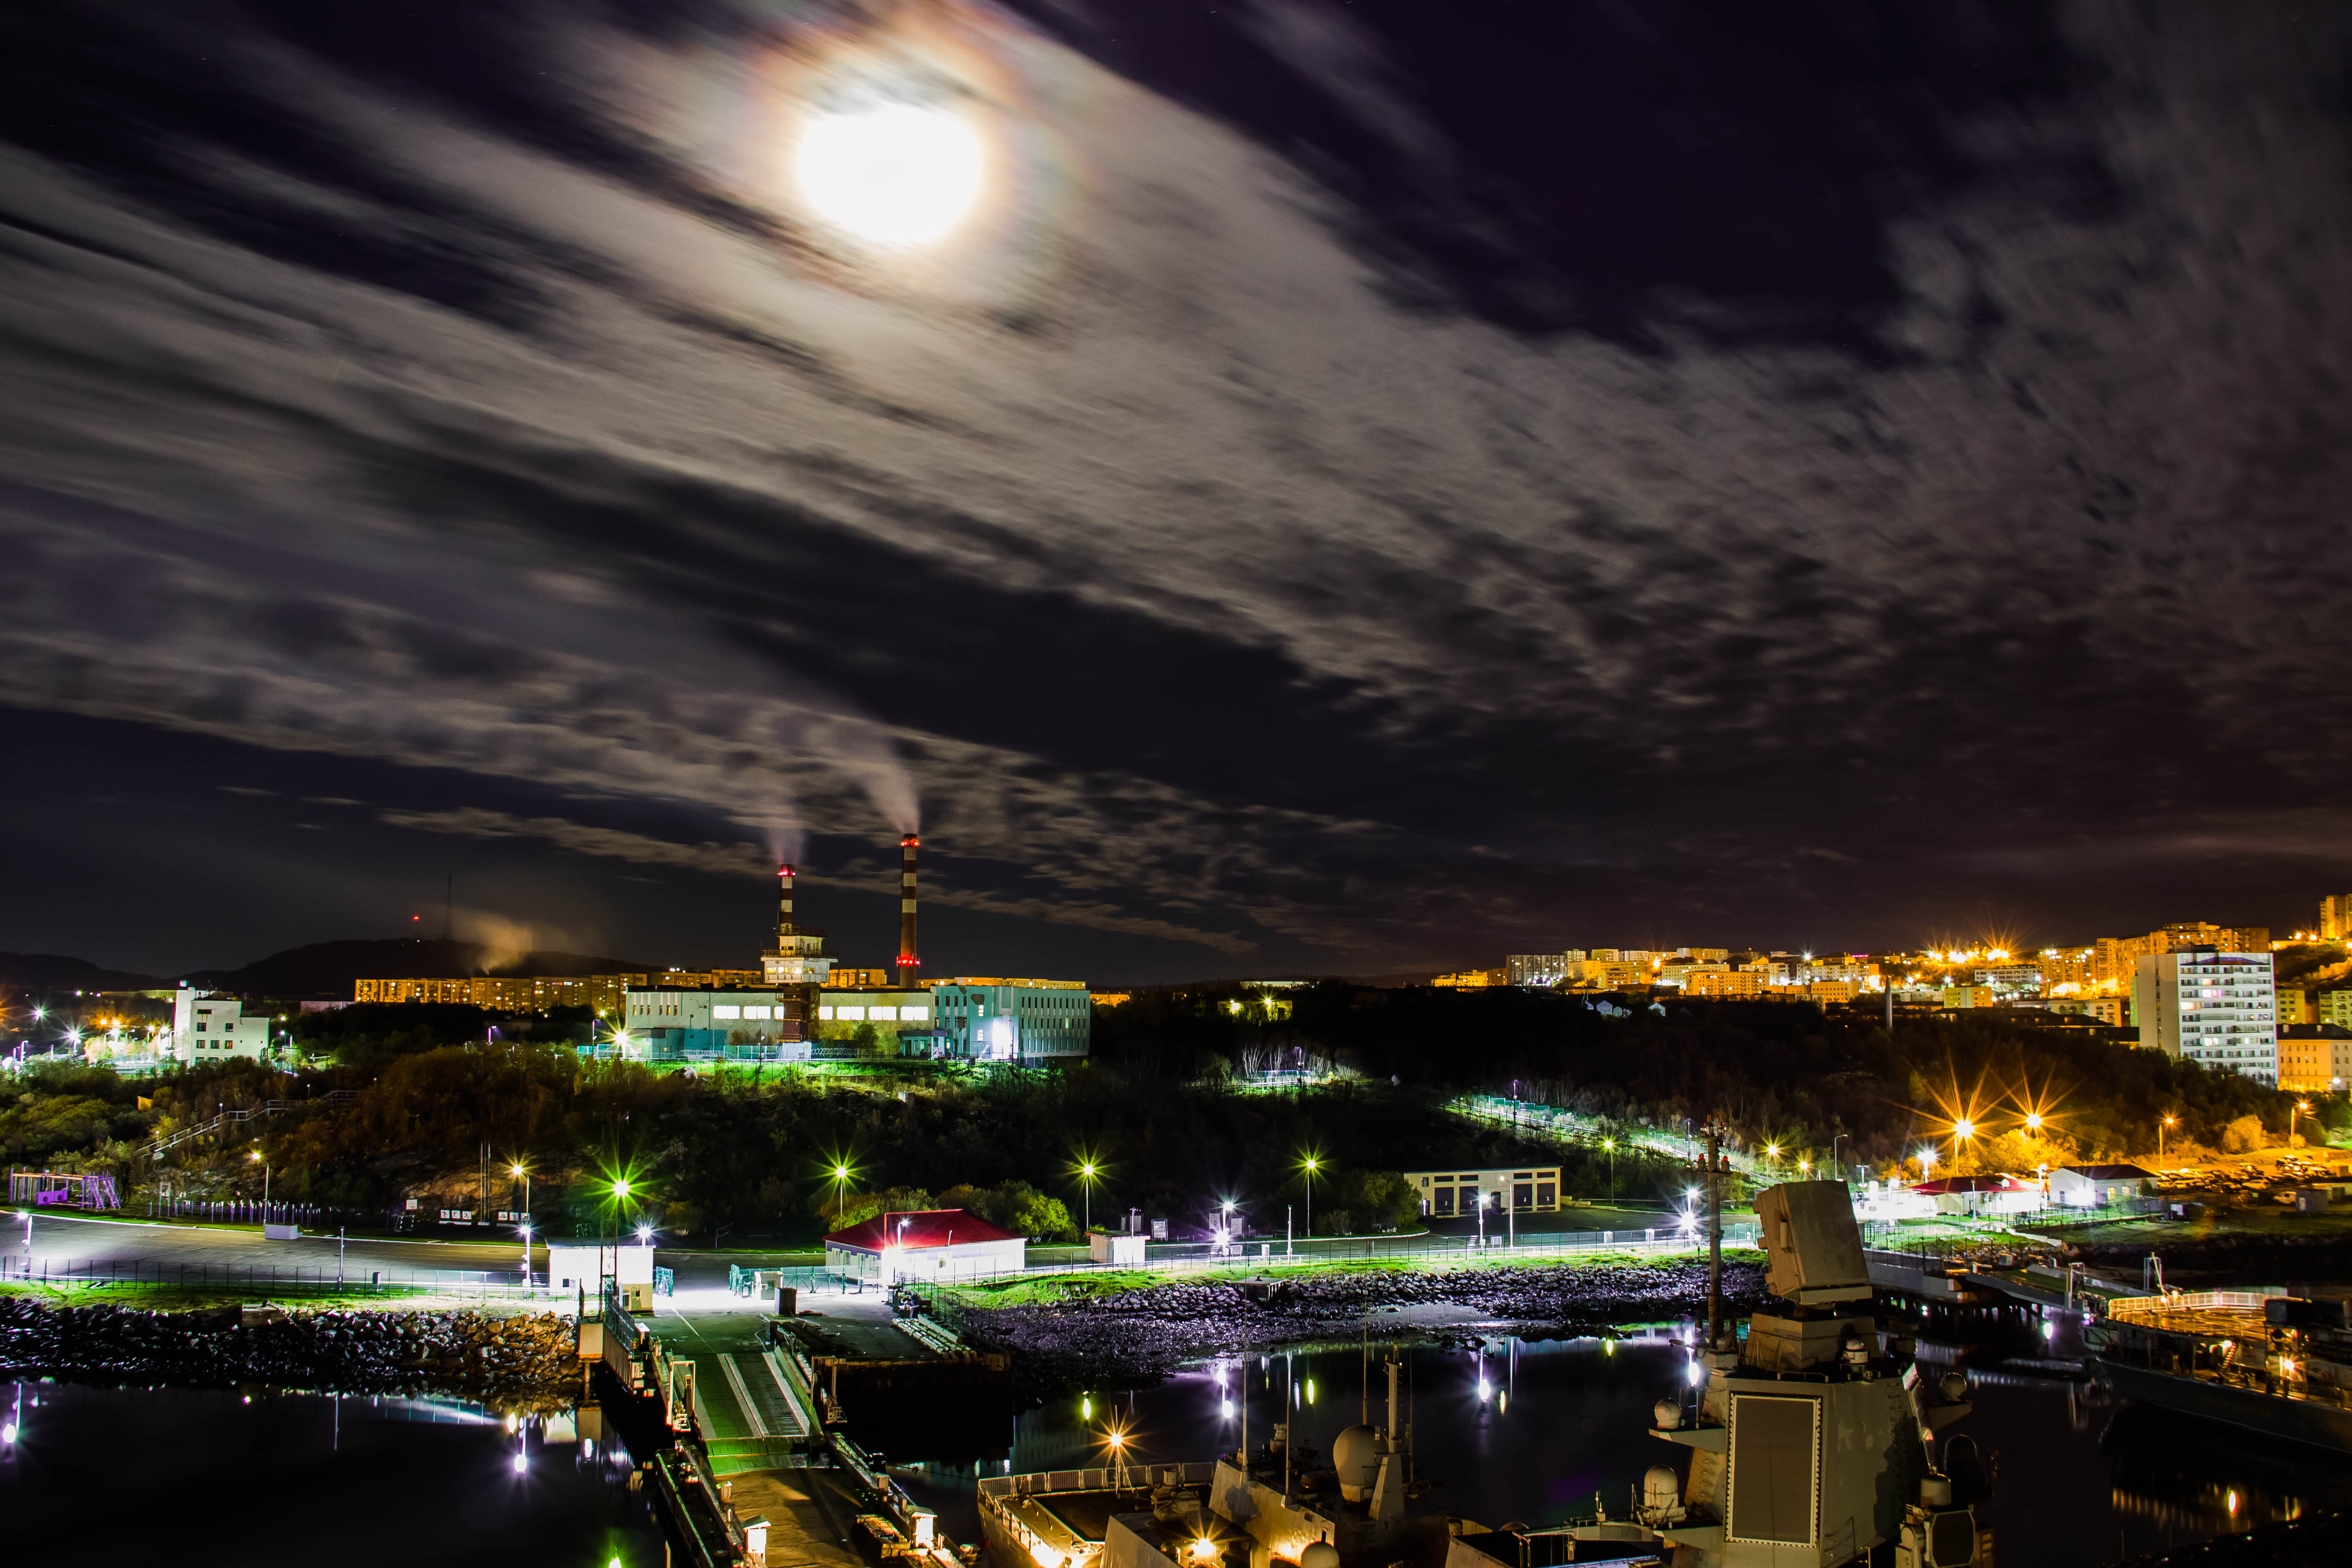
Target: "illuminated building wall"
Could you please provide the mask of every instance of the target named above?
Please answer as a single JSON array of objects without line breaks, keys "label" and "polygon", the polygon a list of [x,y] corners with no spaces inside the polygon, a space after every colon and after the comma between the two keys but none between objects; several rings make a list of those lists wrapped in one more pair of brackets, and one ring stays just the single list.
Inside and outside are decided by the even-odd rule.
[{"label": "illuminated building wall", "polygon": [[1048,980],[961,977],[931,983],[929,989],[941,1052],[948,1058],[1015,1064],[1085,1057],[1090,1051],[1092,999],[1083,983]]},{"label": "illuminated building wall", "polygon": [[[355,1003],[456,1003],[509,1012],[543,1012],[556,1007],[584,1006],[608,1017],[619,1016],[627,986],[646,984],[651,977],[642,974],[610,974],[581,977],[522,977],[480,976],[362,979],[354,982]],[[678,985],[698,983],[682,973],[658,978]],[[756,983],[757,972],[745,972]]]},{"label": "illuminated building wall", "polygon": [[2273,959],[2269,952],[2231,952],[2207,947],[2148,953],[2138,958],[2134,994],[2142,1046],[2200,1063],[2213,1071],[2231,1071],[2275,1084],[2279,1070]]}]

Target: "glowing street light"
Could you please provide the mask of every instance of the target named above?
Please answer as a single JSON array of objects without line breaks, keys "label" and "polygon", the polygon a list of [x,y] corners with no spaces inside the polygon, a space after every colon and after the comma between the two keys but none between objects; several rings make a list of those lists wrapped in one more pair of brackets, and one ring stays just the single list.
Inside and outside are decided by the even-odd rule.
[{"label": "glowing street light", "polygon": [[250,1163],[260,1163],[263,1166],[265,1176],[265,1195],[264,1204],[265,1215],[268,1205],[268,1199],[270,1174],[269,1165],[259,1150],[249,1151],[248,1158]]},{"label": "glowing street light", "polygon": [[2039,1131],[2043,1125],[2043,1117],[2039,1110],[2030,1110],[2025,1118],[2025,1125],[2029,1131]]},{"label": "glowing street light", "polygon": [[1318,1156],[1310,1154],[1303,1158],[1301,1164],[1305,1178],[1306,1195],[1305,1207],[1305,1228],[1310,1240],[1312,1236],[1312,1190],[1313,1181],[1319,1169],[1320,1162]]},{"label": "glowing street light", "polygon": [[1079,1164],[1078,1171],[1082,1183],[1082,1227],[1087,1234],[1091,1233],[1090,1214],[1091,1189],[1099,1168],[1095,1162],[1088,1160]]},{"label": "glowing street light", "polygon": [[2159,1125],[2159,1140],[2158,1159],[2160,1163],[2164,1157],[2164,1144],[2166,1130],[2175,1125],[2178,1118],[2171,1115],[2166,1115],[2161,1120]]}]

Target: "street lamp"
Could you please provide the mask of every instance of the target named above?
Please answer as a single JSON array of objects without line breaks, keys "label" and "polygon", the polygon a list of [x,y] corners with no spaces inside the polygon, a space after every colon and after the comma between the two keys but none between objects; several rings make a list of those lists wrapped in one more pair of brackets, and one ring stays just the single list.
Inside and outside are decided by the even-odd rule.
[{"label": "street lamp", "polygon": [[249,1152],[249,1162],[263,1163],[265,1176],[265,1191],[264,1208],[266,1216],[268,1202],[270,1171],[268,1163],[258,1150]]},{"label": "street lamp", "polygon": [[2168,1114],[2162,1118],[2159,1124],[2159,1139],[2158,1160],[2160,1164],[2164,1157],[2164,1149],[2165,1131],[2176,1123],[2177,1118]]},{"label": "street lamp", "polygon": [[510,1175],[523,1183],[523,1194],[522,1215],[527,1227],[530,1214],[530,1173],[526,1166],[520,1161],[509,1164]]},{"label": "street lamp", "polygon": [[1780,1152],[1778,1143],[1768,1143],[1766,1152],[1768,1155],[1768,1161],[1777,1162]]},{"label": "street lamp", "polygon": [[2310,1114],[2312,1108],[2308,1100],[2299,1100],[2291,1105],[2288,1146],[2294,1146],[2295,1118],[2298,1113]]},{"label": "street lamp", "polygon": [[1098,1167],[1095,1163],[1088,1161],[1082,1163],[1079,1168],[1082,1183],[1082,1230],[1087,1234],[1091,1234],[1090,1209],[1091,1190]]},{"label": "street lamp", "polygon": [[1312,1236],[1312,1182],[1319,1168],[1319,1157],[1309,1154],[1303,1159],[1302,1167],[1305,1176],[1306,1195],[1305,1209],[1305,1228],[1310,1240]]},{"label": "street lamp", "polygon": [[1923,1148],[1920,1152],[1918,1157],[1923,1172],[1923,1181],[1932,1179],[1932,1170],[1936,1162],[1936,1155],[1933,1148]]},{"label": "street lamp", "polygon": [[845,1224],[845,1184],[852,1173],[851,1169],[844,1163],[838,1162],[832,1172],[836,1184],[836,1205],[835,1222],[837,1226]]},{"label": "street lamp", "polygon": [[2040,1131],[2044,1119],[2038,1110],[2028,1111],[2025,1121],[2025,1125],[2030,1131]]}]

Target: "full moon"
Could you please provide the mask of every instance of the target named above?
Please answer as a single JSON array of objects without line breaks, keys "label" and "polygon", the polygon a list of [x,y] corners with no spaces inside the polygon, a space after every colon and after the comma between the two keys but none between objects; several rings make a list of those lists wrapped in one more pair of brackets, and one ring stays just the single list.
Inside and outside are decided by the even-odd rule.
[{"label": "full moon", "polygon": [[920,246],[941,239],[971,213],[983,184],[986,159],[979,132],[963,115],[949,110],[901,103],[815,115],[806,125],[796,150],[795,171],[803,198],[823,219],[864,239],[885,245]]}]

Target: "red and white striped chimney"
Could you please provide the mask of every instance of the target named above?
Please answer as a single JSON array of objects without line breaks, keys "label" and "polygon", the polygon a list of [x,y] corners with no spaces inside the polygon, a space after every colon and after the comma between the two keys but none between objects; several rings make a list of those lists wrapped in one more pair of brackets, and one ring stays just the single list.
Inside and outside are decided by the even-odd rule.
[{"label": "red and white striped chimney", "polygon": [[918,983],[919,964],[917,944],[917,905],[918,890],[917,858],[919,841],[916,835],[908,834],[902,837],[901,910],[901,931],[897,965],[899,987],[909,990]]}]

